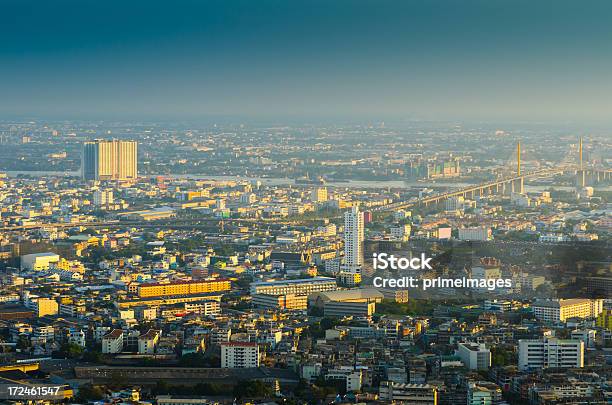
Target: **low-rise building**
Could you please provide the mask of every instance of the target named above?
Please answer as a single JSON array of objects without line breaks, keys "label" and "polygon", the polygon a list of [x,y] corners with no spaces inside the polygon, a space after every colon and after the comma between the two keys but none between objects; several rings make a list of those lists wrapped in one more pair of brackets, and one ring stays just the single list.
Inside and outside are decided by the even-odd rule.
[{"label": "low-rise building", "polygon": [[250,368],[259,367],[260,363],[260,356],[258,343],[253,342],[226,342],[221,344],[221,368]]}]

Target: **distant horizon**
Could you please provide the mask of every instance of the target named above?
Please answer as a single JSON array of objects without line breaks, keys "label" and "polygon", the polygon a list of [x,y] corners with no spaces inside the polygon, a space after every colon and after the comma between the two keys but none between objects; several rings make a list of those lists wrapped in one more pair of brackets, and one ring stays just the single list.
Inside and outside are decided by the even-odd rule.
[{"label": "distant horizon", "polygon": [[592,120],[582,122],[578,121],[542,120],[529,120],[449,118],[429,119],[373,116],[369,117],[329,116],[305,116],[301,117],[291,116],[246,116],[237,114],[215,115],[203,115],[196,117],[147,117],[127,114],[123,116],[85,116],[81,117],[33,115],[0,115],[0,123],[51,123],[55,124],[64,123],[114,125],[120,124],[131,125],[166,125],[171,127],[184,126],[214,126],[227,127],[244,125],[254,127],[294,126],[298,127],[303,126],[324,127],[328,126],[347,127],[377,127],[381,126],[398,129],[408,125],[447,125],[484,126],[502,130],[514,127],[519,128],[535,128],[540,127],[550,130],[587,131],[612,131],[612,122],[607,122]]}]

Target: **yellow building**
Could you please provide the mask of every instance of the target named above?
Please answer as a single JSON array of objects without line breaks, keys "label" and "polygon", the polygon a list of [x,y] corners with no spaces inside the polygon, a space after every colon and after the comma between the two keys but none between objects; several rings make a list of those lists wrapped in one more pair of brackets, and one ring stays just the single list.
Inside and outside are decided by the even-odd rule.
[{"label": "yellow building", "polygon": [[54,300],[49,298],[37,298],[36,303],[37,317],[42,317],[48,315],[57,315],[59,308],[58,302]]},{"label": "yellow building", "polygon": [[85,180],[125,180],[137,178],[137,141],[111,140],[101,140],[97,140],[85,142],[83,146],[82,161],[82,175]]},{"label": "yellow building", "polygon": [[603,311],[603,299],[557,299],[555,300],[538,300],[532,305],[533,313],[537,319],[545,322],[554,323],[564,322],[568,319],[575,318],[597,318]]},{"label": "yellow building", "polygon": [[312,191],[312,195],[311,198],[313,202],[326,202],[328,199],[328,193],[327,188],[323,187],[317,187]]},{"label": "yellow building", "polygon": [[84,275],[85,272],[85,266],[80,261],[76,260],[67,260],[63,258],[61,258],[57,263],[53,265],[57,270],[74,271]]},{"label": "yellow building", "polygon": [[344,286],[349,287],[353,287],[358,286],[361,282],[362,281],[361,274],[357,273],[347,272],[340,272],[337,276],[338,284]]},{"label": "yellow building", "polygon": [[228,279],[217,279],[215,280],[193,281],[184,281],[168,283],[141,284],[138,288],[138,296],[142,298],[147,297],[153,297],[179,295],[186,295],[224,291],[231,290],[231,281]]},{"label": "yellow building", "polygon": [[253,296],[253,304],[258,307],[268,309],[300,310],[305,310],[307,307],[307,295],[301,295],[288,294],[284,295],[273,295],[257,294]]},{"label": "yellow building", "polygon": [[597,326],[609,330],[607,331],[612,331],[612,310],[610,309],[605,309],[601,312],[597,318],[596,323]]}]

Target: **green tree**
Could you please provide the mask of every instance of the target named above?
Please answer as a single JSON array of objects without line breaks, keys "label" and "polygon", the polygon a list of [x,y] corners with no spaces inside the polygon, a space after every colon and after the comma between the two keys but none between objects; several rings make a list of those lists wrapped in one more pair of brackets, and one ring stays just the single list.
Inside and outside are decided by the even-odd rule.
[{"label": "green tree", "polygon": [[235,397],[239,399],[248,398],[271,398],[274,394],[274,389],[269,385],[261,381],[256,380],[252,381],[247,381],[243,380],[238,382],[234,388],[233,393]]},{"label": "green tree", "polygon": [[68,343],[61,346],[60,353],[62,356],[71,359],[76,359],[81,357],[84,351],[84,348],[76,344],[72,343]]},{"label": "green tree", "polygon": [[95,386],[91,384],[86,384],[79,387],[77,397],[81,402],[86,402],[103,399],[104,397],[104,390],[99,386]]}]

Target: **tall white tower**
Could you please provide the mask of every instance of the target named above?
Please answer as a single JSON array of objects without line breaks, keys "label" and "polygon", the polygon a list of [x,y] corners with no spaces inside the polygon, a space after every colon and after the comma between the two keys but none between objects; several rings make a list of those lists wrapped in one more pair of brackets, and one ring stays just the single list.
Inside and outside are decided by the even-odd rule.
[{"label": "tall white tower", "polygon": [[364,216],[357,206],[353,206],[352,209],[344,214],[344,242],[345,256],[344,271],[355,273],[361,273],[361,269],[363,264],[364,221]]}]

